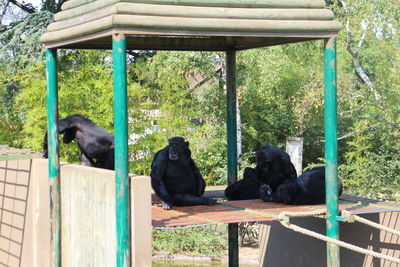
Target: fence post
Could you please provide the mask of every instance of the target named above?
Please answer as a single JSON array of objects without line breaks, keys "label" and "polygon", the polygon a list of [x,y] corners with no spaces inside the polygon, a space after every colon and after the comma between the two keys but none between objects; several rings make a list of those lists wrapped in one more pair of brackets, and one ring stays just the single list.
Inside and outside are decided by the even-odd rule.
[{"label": "fence post", "polygon": [[286,141],[286,151],[289,155],[292,162],[296,170],[298,176],[302,174],[302,169],[303,149],[303,138],[299,137],[288,137]]}]

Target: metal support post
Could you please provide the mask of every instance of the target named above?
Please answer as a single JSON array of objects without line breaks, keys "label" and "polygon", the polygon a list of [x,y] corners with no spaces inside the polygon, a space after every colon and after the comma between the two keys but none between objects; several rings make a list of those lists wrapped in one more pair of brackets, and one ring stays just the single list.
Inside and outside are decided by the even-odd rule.
[{"label": "metal support post", "polygon": [[[228,154],[227,153],[228,162],[228,185],[229,185],[237,181],[237,128],[236,89],[236,51],[226,51],[226,77],[227,99],[227,148]],[[238,223],[232,223],[228,225],[229,251],[229,267],[235,267],[239,266],[238,245]]]},{"label": "metal support post", "polygon": [[[326,186],[326,197],[327,217],[326,226],[327,236],[332,238],[339,239],[339,227],[337,219],[338,213],[338,173],[337,132],[337,117],[336,70],[336,42],[335,38],[324,39],[324,113],[325,137],[325,158],[326,172],[325,176]],[[327,243],[327,267],[340,267],[340,258],[339,247],[331,243]]]},{"label": "metal support post", "polygon": [[61,209],[60,186],[60,173],[59,152],[58,129],[58,93],[57,70],[57,52],[55,49],[46,50],[46,63],[47,85],[47,96],[48,118],[48,169],[50,189],[50,204],[51,246],[50,261],[52,267],[61,266]]},{"label": "metal support post", "polygon": [[124,35],[117,34],[113,36],[113,57],[114,79],[114,119],[115,151],[116,207],[117,248],[116,255],[117,267],[126,267],[130,266],[130,252],[129,195],[128,162],[128,150],[127,125],[128,121],[127,116],[127,73],[126,50],[126,40]]}]

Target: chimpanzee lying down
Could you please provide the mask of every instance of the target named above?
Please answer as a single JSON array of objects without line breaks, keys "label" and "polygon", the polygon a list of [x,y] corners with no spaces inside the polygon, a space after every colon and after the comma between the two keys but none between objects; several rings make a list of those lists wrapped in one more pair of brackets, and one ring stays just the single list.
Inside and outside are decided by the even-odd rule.
[{"label": "chimpanzee lying down", "polygon": [[214,199],[202,196],[204,192],[206,184],[195,163],[191,157],[191,151],[189,148],[189,142],[185,142],[184,138],[180,137],[174,137],[168,140],[169,145],[156,153],[151,165],[151,181],[152,187],[157,195],[162,200],[162,207],[168,211],[173,206],[208,205],[213,205],[217,203]]},{"label": "chimpanzee lying down", "polygon": [[267,183],[274,192],[278,187],[280,185],[289,179],[296,179],[297,174],[293,164],[291,163],[289,155],[284,151],[272,145],[263,145],[256,153],[256,168],[247,168],[244,170],[243,179],[236,182],[228,186],[225,191],[225,196],[230,200],[236,200],[255,199],[260,198],[260,186]]},{"label": "chimpanzee lying down", "polygon": [[[321,166],[322,167],[317,167],[305,172],[296,179],[289,179],[279,186],[276,191],[273,191],[267,183],[260,186],[260,196],[262,200],[270,202],[282,202],[288,204],[300,205],[303,204],[321,204],[325,203],[325,167]],[[342,185],[339,180],[338,191],[338,196],[342,195]]]},{"label": "chimpanzee lying down", "polygon": [[[59,134],[63,134],[63,142],[67,144],[76,139],[81,152],[80,163],[84,165],[114,170],[114,136],[101,127],[97,125],[89,119],[82,115],[72,115],[60,120],[59,121]],[[44,152],[44,157],[47,158],[48,154],[47,133],[46,133],[43,144]]]}]

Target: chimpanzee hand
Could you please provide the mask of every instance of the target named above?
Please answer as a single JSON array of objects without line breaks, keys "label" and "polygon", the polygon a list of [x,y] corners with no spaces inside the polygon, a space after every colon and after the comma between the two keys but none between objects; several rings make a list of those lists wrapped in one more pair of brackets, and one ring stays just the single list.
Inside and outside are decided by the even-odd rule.
[{"label": "chimpanzee hand", "polygon": [[261,192],[267,195],[272,195],[273,192],[271,188],[268,184],[263,184],[262,186],[261,184],[260,190],[260,194]]},{"label": "chimpanzee hand", "polygon": [[165,210],[170,210],[172,206],[172,203],[169,203],[162,201],[161,200],[162,204],[162,208]]},{"label": "chimpanzee hand", "polygon": [[212,199],[214,198],[208,197],[204,197],[205,199],[205,205],[215,205],[217,204],[216,200]]},{"label": "chimpanzee hand", "polygon": [[266,184],[262,184],[264,185],[261,185],[259,190],[260,196],[260,198],[264,201],[272,201],[273,198],[272,195],[273,192],[270,186]]}]

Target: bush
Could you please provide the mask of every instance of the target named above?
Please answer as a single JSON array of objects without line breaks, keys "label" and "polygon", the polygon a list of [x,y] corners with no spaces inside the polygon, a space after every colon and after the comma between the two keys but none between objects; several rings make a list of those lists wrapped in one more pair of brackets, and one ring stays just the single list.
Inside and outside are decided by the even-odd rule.
[{"label": "bush", "polygon": [[153,230],[153,253],[160,252],[170,255],[171,254],[182,253],[200,256],[202,255],[211,257],[222,256],[227,247],[227,240],[226,233],[217,230],[216,226],[207,226],[203,227],[175,230]]},{"label": "bush", "polygon": [[400,199],[399,191],[400,185],[400,155],[396,154],[389,158],[387,155],[383,155],[371,153],[366,153],[362,160],[349,162],[352,165],[341,165],[339,169],[339,176],[341,178],[345,188],[345,192],[349,194],[355,194],[375,198],[399,201]]}]

